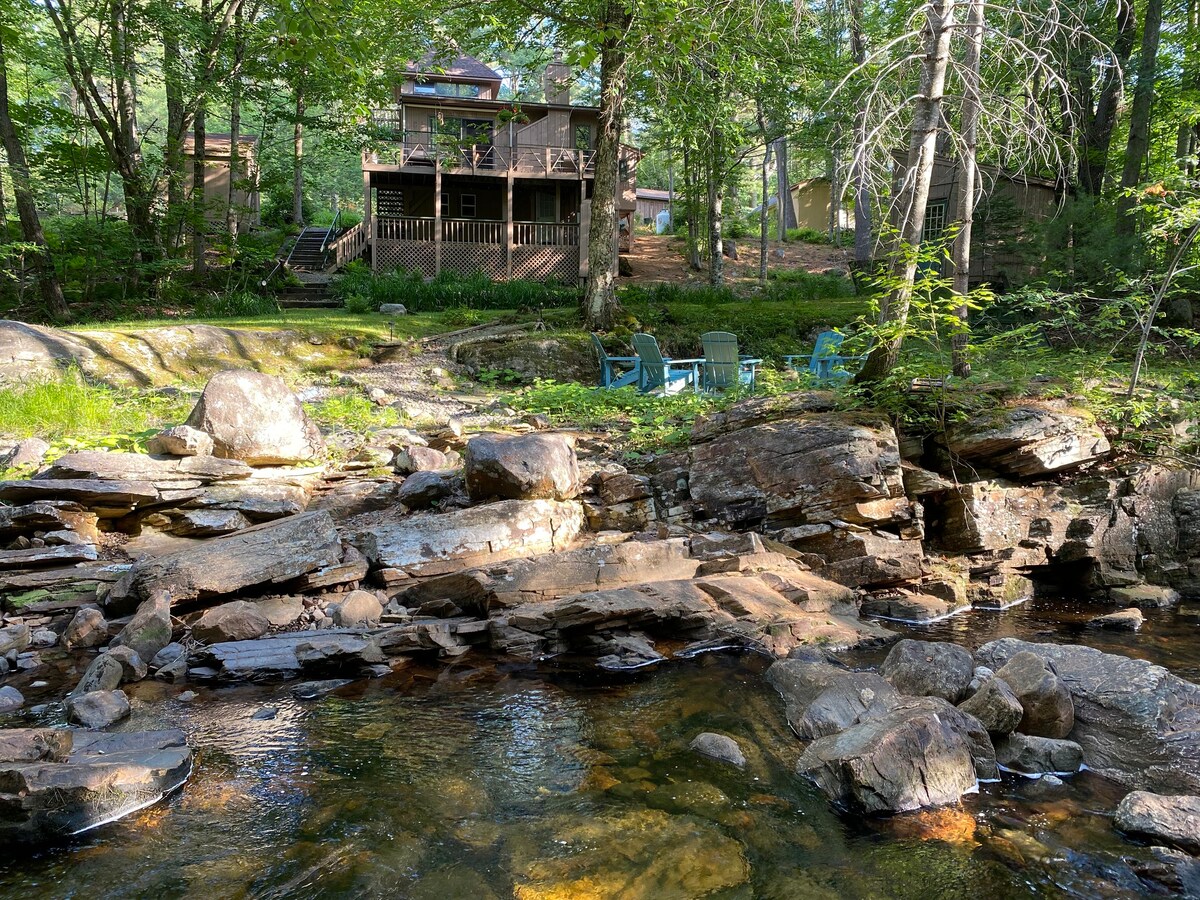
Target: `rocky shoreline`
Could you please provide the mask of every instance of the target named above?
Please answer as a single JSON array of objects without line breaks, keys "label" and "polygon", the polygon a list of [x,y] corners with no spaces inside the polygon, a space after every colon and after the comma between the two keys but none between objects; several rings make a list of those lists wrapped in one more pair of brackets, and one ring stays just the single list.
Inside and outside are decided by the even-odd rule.
[{"label": "rocky shoreline", "polygon": [[[834,652],[895,642],[887,620],[927,622],[973,607],[1002,608],[1029,595],[1037,583],[1065,580],[1118,608],[1096,627],[1137,628],[1140,607],[1167,605],[1200,593],[1200,475],[1154,464],[1110,466],[1105,436],[1086,415],[1062,403],[1019,404],[955,427],[942,440],[901,438],[881,416],[836,411],[830,395],[814,391],[746,401],[697,421],[689,449],[626,467],[599,435],[555,433],[536,417],[500,433],[379,429],[341,464],[322,462],[325,441],[281,380],[236,369],[213,376],[187,422],[154,438],[148,455],[85,450],[49,460],[33,440],[11,451],[32,477],[0,483],[0,596],[5,604],[0,649],[0,710],[19,724],[26,703],[19,688],[57,667],[63,674],[62,718],[80,728],[0,731],[0,834],[33,841],[118,815],[177,786],[191,762],[183,738],[128,731],[139,719],[122,687],[148,677],[174,685],[370,678],[386,674],[412,657],[453,660],[471,651],[624,672],[719,648],[761,653],[778,660],[767,672],[804,747],[797,768],[839,806],[867,813],[892,813],[953,802],[1003,771],[1061,779],[1085,766],[1148,795],[1117,817],[1122,831],[1189,851],[1178,834],[1200,789],[1200,688],[1148,663],[1080,647],[1000,640],[971,651],[945,643],[900,641],[877,672],[852,670]],[[119,792],[97,774],[86,748],[116,738],[126,742]],[[67,820],[46,816],[31,799],[64,778],[79,786]],[[708,738],[705,753],[734,753]]]}]

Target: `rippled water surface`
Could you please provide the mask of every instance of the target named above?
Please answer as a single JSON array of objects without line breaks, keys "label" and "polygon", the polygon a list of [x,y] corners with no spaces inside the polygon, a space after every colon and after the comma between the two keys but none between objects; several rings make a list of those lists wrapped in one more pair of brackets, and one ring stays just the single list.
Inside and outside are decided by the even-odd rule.
[{"label": "rippled water surface", "polygon": [[[1108,818],[1123,789],[1085,772],[1060,787],[1010,776],[956,808],[872,821],[840,816],[791,770],[800,750],[783,717],[781,700],[760,676],[766,664],[757,658],[712,655],[642,675],[635,681],[600,686],[461,662],[447,669],[411,667],[385,679],[356,683],[315,701],[296,700],[290,686],[203,691],[189,704],[175,699],[183,687],[144,683],[133,690],[139,704],[129,728],[183,727],[197,751],[196,773],[170,800],[62,848],[0,860],[0,897],[377,897],[584,900],[588,898],[754,898],[1123,897],[1144,893],[1128,862],[1148,858],[1148,850],[1121,841]],[[1141,635],[1099,635],[1108,648],[1167,662],[1182,674],[1195,676],[1194,618],[1155,612]],[[925,635],[975,644],[1006,633],[1029,638],[1063,616],[1037,603],[1001,613],[971,613],[925,629]],[[745,772],[699,758],[686,747],[704,729],[736,735],[750,759]],[[278,710],[274,719],[251,718],[265,708]]]}]

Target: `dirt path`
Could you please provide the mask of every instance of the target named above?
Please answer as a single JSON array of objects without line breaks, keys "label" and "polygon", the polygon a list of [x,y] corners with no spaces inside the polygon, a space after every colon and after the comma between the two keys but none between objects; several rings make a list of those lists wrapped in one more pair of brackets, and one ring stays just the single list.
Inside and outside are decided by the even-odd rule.
[{"label": "dirt path", "polygon": [[[689,269],[685,256],[685,240],[676,237],[638,235],[634,238],[632,253],[626,255],[632,270],[632,275],[621,279],[621,284],[640,285],[656,283],[707,284],[707,271],[696,272]],[[830,269],[847,270],[849,256],[847,251],[827,245],[793,242],[782,244],[772,241],[769,248],[769,269],[801,269],[819,274]],[[740,260],[726,259],[726,275],[731,282],[752,283],[758,279],[758,243],[752,242],[738,242]]]}]

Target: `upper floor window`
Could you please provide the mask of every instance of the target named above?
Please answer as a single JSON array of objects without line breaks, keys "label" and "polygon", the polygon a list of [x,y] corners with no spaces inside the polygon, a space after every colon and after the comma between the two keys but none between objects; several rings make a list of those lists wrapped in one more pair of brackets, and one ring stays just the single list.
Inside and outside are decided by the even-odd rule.
[{"label": "upper floor window", "polygon": [[481,86],[477,84],[445,82],[426,82],[416,81],[413,86],[413,93],[417,95],[471,98],[479,98],[481,93]]}]

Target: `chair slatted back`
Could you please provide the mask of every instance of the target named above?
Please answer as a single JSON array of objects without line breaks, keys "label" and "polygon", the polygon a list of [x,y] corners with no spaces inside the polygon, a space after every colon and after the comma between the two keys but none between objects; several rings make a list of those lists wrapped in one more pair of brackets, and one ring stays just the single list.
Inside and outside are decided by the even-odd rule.
[{"label": "chair slatted back", "polygon": [[655,338],[651,335],[643,333],[638,333],[633,335],[631,340],[634,350],[641,362],[641,382],[638,387],[643,391],[649,391],[661,388],[665,386],[667,365]]},{"label": "chair slatted back", "polygon": [[833,331],[827,331],[821,333],[817,338],[812,356],[810,360],[809,369],[811,373],[824,375],[829,368],[827,357],[838,356],[845,337],[844,335]]},{"label": "chair slatted back", "polygon": [[737,386],[739,382],[739,368],[738,343],[736,335],[728,332],[713,331],[703,334],[701,339],[704,353],[703,385],[706,390],[727,388]]}]

